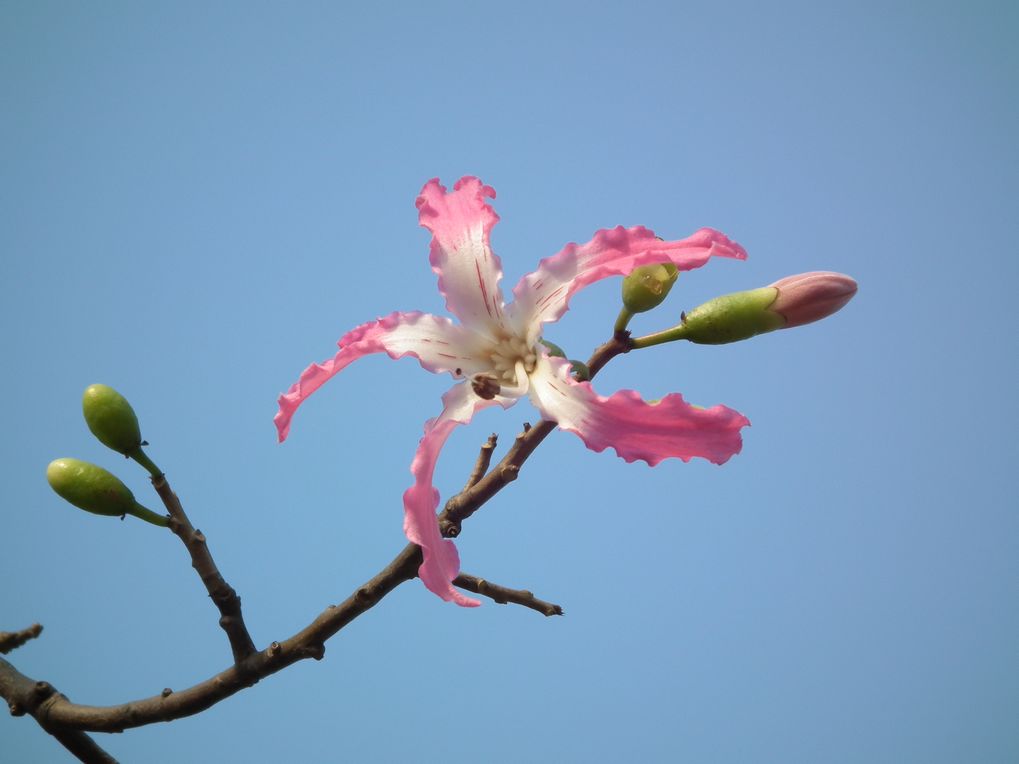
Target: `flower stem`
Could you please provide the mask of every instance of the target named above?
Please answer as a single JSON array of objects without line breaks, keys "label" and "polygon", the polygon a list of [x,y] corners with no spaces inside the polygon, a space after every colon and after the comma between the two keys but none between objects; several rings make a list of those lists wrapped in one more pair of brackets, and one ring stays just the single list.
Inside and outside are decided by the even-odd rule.
[{"label": "flower stem", "polygon": [[619,334],[625,331],[634,314],[624,306],[620,311],[614,326],[614,333]]},{"label": "flower stem", "polygon": [[154,479],[164,474],[159,468],[144,452],[140,446],[127,453],[127,456],[135,461],[147,470]]},{"label": "flower stem", "polygon": [[686,334],[684,324],[680,325],[649,335],[631,340],[630,345],[631,349],[640,349],[679,340],[684,339]]},{"label": "flower stem", "polygon": [[156,513],[140,504],[136,503],[134,509],[130,512],[133,516],[157,526],[164,527],[168,527],[169,522],[167,517]]}]

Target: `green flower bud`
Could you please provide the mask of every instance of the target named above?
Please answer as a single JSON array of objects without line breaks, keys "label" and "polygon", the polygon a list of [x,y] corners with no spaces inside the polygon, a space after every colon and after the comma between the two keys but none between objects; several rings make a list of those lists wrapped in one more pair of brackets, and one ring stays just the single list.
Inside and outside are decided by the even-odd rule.
[{"label": "green flower bud", "polygon": [[156,525],[167,526],[167,520],[139,504],[130,490],[116,477],[107,471],[93,464],[72,458],[61,458],[51,462],[47,469],[47,480],[55,492],[74,506],[95,514],[110,516],[120,516],[131,514]]},{"label": "green flower bud", "polygon": [[134,411],[126,399],[111,387],[100,384],[93,384],[84,391],[82,403],[84,417],[89,428],[99,441],[113,450],[126,455],[138,449],[142,444],[138,421]]},{"label": "green flower bud", "polygon": [[686,340],[700,344],[722,344],[745,340],[762,333],[804,325],[832,315],[846,305],[857,292],[857,283],[849,276],[832,272],[812,272],[784,278],[767,287],[717,297],[682,315],[682,323],[670,329],[631,341],[631,347],[637,349],[678,340]]},{"label": "green flower bud", "polygon": [[671,262],[638,267],[625,277],[622,283],[622,300],[626,309],[633,314],[649,311],[663,302],[678,277],[678,268]]}]

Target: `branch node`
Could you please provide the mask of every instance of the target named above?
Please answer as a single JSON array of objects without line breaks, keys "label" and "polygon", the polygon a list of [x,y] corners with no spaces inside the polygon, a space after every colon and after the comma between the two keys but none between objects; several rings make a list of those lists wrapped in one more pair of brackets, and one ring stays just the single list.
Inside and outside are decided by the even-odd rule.
[{"label": "branch node", "polygon": [[323,642],[308,644],[301,649],[302,656],[311,658],[317,661],[322,660],[325,655],[325,646]]},{"label": "branch node", "polygon": [[173,694],[173,690],[171,688],[167,687],[162,690],[161,695],[162,698],[166,698]]},{"label": "branch node", "polygon": [[17,717],[24,716],[26,712],[25,708],[19,703],[15,701],[11,701],[8,705],[9,711],[11,715]]},{"label": "branch node", "polygon": [[278,641],[274,641],[270,644],[268,652],[270,656],[275,657],[279,655],[282,649],[281,645]]},{"label": "branch node", "polygon": [[458,537],[462,529],[459,522],[446,519],[439,522],[441,536],[445,538],[454,538]]},{"label": "branch node", "polygon": [[54,687],[45,681],[37,681],[33,688],[33,693],[34,697],[41,701],[47,698],[55,692]]}]

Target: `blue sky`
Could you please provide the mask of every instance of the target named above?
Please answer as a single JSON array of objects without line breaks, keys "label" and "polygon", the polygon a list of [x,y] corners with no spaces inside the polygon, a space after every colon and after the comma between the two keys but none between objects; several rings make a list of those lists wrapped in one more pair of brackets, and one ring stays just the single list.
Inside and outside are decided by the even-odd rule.
[{"label": "blue sky", "polygon": [[[488,603],[469,612],[443,603],[412,581],[330,641],[324,662],[299,664],[197,717],[98,739],[121,761],[559,761],[1004,762],[1018,759],[1019,521],[1015,509],[1016,346],[1017,12],[1013,3],[551,4],[71,4],[36,2],[0,6],[0,273],[7,436],[0,444],[4,552],[0,557],[0,631],[43,622],[43,637],[12,654],[14,664],[82,703],[111,704],[195,683],[227,666],[230,651],[180,543],[150,526],[87,515],[62,504],[43,479],[49,460],[70,455],[114,469],[150,507],[157,505],[142,473],[93,441],[80,417],[80,392],[93,381],[113,385],[133,402],[151,449],[238,592],[258,646],[289,635],[376,572],[402,547],[401,501],[415,444],[448,384],[408,360],[364,359],[326,387],[298,413],[290,441],[277,446],[271,422],[277,394],[350,327],[394,310],[443,311],[412,202],[425,180],[477,174],[498,191],[494,244],[511,285],[541,259],[605,226],[642,224],[671,239],[713,225],[748,248],[747,262],[718,261],[682,277],[664,307],[633,324],[651,332],[708,298],[807,270],[842,270],[860,281],[857,299],[827,322],[724,347],[664,346],[621,357],[596,380],[604,395],[628,386],[653,399],[675,390],[699,405],[727,404],[750,417],[743,452],[724,466],[668,461],[653,469],[589,451],[570,433],[553,433],[510,487],[469,522],[459,543],[465,570],[564,604],[564,619]],[[536,413],[525,401],[507,412],[486,411],[450,439],[435,478],[444,497],[460,488],[483,438],[496,431],[505,443]],[[608,336],[618,308],[618,279],[588,288],[547,336],[580,357]],[[64,751],[29,720],[0,717],[0,759],[63,762]]]}]

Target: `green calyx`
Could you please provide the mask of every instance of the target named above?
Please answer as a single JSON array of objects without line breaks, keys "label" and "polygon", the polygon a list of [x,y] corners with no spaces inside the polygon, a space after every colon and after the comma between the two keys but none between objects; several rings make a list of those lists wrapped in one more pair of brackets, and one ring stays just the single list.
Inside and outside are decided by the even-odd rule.
[{"label": "green calyx", "polygon": [[774,287],[765,287],[717,297],[684,314],[682,323],[668,330],[634,340],[631,346],[636,349],[678,340],[686,340],[699,344],[724,344],[745,340],[757,335],[782,328],[787,322],[781,314],[769,309],[779,293]]},{"label": "green calyx", "polygon": [[559,346],[543,338],[539,338],[539,342],[545,346],[549,351],[548,355],[551,357],[566,357],[565,351]]},{"label": "green calyx", "polygon": [[47,468],[47,480],[57,494],[76,507],[95,514],[110,516],[122,516],[130,514],[153,524],[165,527],[168,523],[167,518],[151,511],[138,503],[130,490],[115,476],[94,464],[71,458],[61,458],[51,462]]},{"label": "green calyx", "polygon": [[775,302],[778,292],[773,286],[720,296],[705,303],[686,314],[682,326],[684,333],[683,338],[698,344],[723,344],[745,340],[757,335],[782,328],[787,321],[781,315],[768,309]]},{"label": "green calyx", "polygon": [[667,296],[678,277],[679,270],[671,261],[666,263],[643,266],[637,268],[624,278],[622,285],[622,300],[626,310],[633,314],[649,311],[662,303]]},{"label": "green calyx", "polygon": [[569,363],[571,364],[571,374],[576,381],[590,381],[591,377],[591,372],[587,364],[577,360],[569,359]]},{"label": "green calyx", "polygon": [[142,442],[137,416],[128,401],[119,393],[111,387],[101,384],[92,384],[84,391],[82,405],[84,417],[90,430],[100,442],[115,451],[127,455],[141,446]]}]

